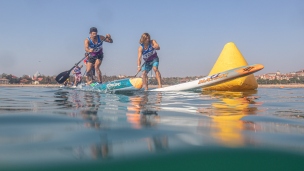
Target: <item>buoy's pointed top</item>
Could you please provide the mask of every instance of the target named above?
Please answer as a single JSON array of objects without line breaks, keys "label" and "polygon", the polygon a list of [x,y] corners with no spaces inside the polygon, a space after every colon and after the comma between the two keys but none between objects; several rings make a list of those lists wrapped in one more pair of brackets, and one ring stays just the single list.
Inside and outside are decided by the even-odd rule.
[{"label": "buoy's pointed top", "polygon": [[222,51],[212,69],[209,74],[209,75],[224,71],[243,66],[248,65],[247,61],[245,59],[241,53],[238,49],[236,45],[232,42],[228,42],[224,47]]}]

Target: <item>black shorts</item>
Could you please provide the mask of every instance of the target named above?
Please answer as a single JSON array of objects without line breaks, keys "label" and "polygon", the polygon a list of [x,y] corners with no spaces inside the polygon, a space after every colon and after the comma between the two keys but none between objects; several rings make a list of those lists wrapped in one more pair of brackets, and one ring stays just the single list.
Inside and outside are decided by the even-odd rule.
[{"label": "black shorts", "polygon": [[88,62],[93,63],[91,64],[95,64],[96,60],[98,59],[102,61],[104,56],[102,52],[101,54],[99,54],[95,56],[93,56],[89,55]]}]

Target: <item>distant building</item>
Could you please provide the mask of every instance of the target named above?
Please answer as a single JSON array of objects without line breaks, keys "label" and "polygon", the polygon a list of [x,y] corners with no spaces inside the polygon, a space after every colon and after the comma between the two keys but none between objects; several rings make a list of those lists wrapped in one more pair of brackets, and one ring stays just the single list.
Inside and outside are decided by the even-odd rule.
[{"label": "distant building", "polygon": [[0,84],[9,84],[9,80],[4,78],[1,78],[0,80]]},{"label": "distant building", "polygon": [[121,79],[122,78],[126,78],[126,75],[118,75],[117,77]]},{"label": "distant building", "polygon": [[278,71],[277,70],[276,75],[281,75],[280,71]]},{"label": "distant building", "polygon": [[291,72],[288,74],[295,75],[296,75],[296,72]]},{"label": "distant building", "polygon": [[41,75],[39,71],[38,71],[33,75],[32,80],[32,84],[39,84],[40,80],[41,82],[43,78],[40,77]]},{"label": "distant building", "polygon": [[293,72],[292,72],[285,74],[280,73],[280,71],[278,71],[275,73],[269,73],[257,76],[254,77],[257,79],[261,79],[276,80],[274,79],[281,80],[290,80],[292,78],[298,77],[296,78],[299,79],[299,77],[304,77],[304,69],[299,71]]},{"label": "distant building", "polygon": [[40,73],[38,70],[33,76],[33,77],[37,77],[36,78],[42,75]]},{"label": "distant building", "polygon": [[300,70],[302,71],[297,71],[296,74],[298,76],[304,76],[304,70]]}]

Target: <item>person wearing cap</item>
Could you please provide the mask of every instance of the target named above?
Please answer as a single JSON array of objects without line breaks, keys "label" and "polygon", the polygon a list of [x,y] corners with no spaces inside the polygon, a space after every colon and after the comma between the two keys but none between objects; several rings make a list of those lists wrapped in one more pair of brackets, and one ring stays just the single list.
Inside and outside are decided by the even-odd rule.
[{"label": "person wearing cap", "polygon": [[[85,49],[86,52],[89,53],[88,61],[86,70],[87,74],[87,76],[89,76],[91,69],[94,67],[97,74],[98,81],[101,85],[102,81],[102,76],[100,68],[100,66],[102,62],[104,56],[103,55],[103,46],[102,48],[103,41],[110,43],[113,43],[113,41],[110,34],[106,34],[106,36],[98,35],[98,31],[96,27],[92,27],[90,28],[89,37],[85,39],[84,43]],[[89,84],[93,81],[88,81],[87,84]]]},{"label": "person wearing cap", "polygon": [[[143,33],[139,41],[140,45],[138,49],[138,57],[137,61],[138,67],[137,71],[143,71],[142,78],[143,76],[143,85],[145,88],[145,90],[148,90],[148,79],[147,75],[152,68],[153,68],[158,84],[158,88],[160,88],[162,87],[161,78],[161,74],[158,69],[159,64],[159,60],[156,50],[160,50],[160,47],[156,40],[151,40],[149,33]],[[143,66],[141,66],[141,61],[142,57],[144,60],[145,61]]]}]

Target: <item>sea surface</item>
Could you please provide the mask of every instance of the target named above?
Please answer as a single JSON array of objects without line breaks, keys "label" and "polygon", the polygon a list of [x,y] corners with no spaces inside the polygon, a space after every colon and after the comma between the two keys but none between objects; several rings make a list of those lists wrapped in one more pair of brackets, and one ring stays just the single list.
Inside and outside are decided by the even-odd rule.
[{"label": "sea surface", "polygon": [[199,90],[195,91],[173,92],[148,92],[140,91],[120,93],[105,93],[72,89],[41,87],[0,87],[0,170],[57,170],[86,170],[139,170],[143,171],[154,170],[279,170],[304,170],[304,88],[260,88],[254,91],[236,92],[223,92],[219,91],[207,92]]}]

